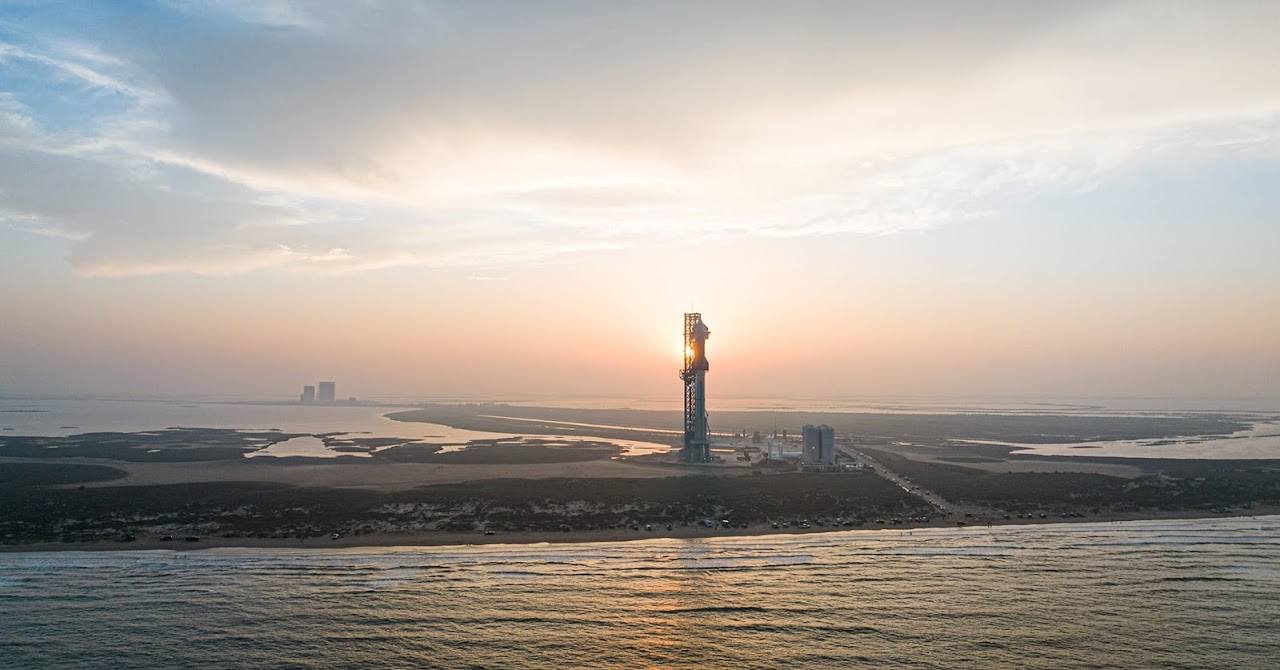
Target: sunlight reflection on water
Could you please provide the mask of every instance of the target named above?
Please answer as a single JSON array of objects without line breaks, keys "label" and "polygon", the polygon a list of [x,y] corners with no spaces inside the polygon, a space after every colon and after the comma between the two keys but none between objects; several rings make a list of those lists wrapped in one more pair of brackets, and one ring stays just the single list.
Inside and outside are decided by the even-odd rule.
[{"label": "sunlight reflection on water", "polygon": [[0,607],[4,612],[0,667],[509,667],[557,669],[567,667],[749,667],[791,669],[805,667],[997,668],[1130,667],[1272,668],[1280,637],[1273,623],[1280,601],[1280,517],[1239,518],[962,529],[833,532],[820,535],[648,540],[604,543],[324,549],[248,549],[0,554]]}]

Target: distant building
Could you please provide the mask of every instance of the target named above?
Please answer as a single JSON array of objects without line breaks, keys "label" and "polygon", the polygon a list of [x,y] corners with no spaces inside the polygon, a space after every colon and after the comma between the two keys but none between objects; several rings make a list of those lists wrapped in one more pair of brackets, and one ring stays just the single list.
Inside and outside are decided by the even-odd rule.
[{"label": "distant building", "polygon": [[769,440],[766,445],[766,452],[769,459],[777,460],[796,459],[801,459],[803,454],[802,450],[795,448],[795,444]]},{"label": "distant building", "polygon": [[329,381],[321,381],[318,385],[318,394],[317,401],[322,404],[334,404],[336,397],[336,383]]},{"label": "distant building", "polygon": [[836,465],[836,450],[834,429],[828,425],[818,425],[819,439],[819,458],[822,463],[828,465]]},{"label": "distant building", "polygon": [[312,385],[305,385],[299,399],[300,404],[315,404],[316,400],[316,387]]},{"label": "distant building", "polygon": [[834,429],[827,425],[814,426],[810,425],[805,425],[802,430],[802,446],[803,460],[805,464],[824,465],[835,465],[836,459]]}]

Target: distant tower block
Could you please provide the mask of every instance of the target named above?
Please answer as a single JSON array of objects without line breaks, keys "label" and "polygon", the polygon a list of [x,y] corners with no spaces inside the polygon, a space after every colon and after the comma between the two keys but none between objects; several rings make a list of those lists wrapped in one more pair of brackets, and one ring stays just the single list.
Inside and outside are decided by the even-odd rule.
[{"label": "distant tower block", "polygon": [[314,404],[316,401],[316,387],[313,385],[305,385],[300,396],[300,404]]},{"label": "distant tower block", "polygon": [[336,396],[336,383],[329,381],[323,381],[318,383],[318,394],[317,401],[322,404],[331,404],[335,402]]},{"label": "distant tower block", "polygon": [[699,313],[685,313],[684,318],[684,365],[680,373],[684,386],[684,442],[681,457],[685,463],[711,463],[710,438],[706,406],[705,375],[709,368],[705,348],[710,331],[702,321]]},{"label": "distant tower block", "polygon": [[836,458],[834,429],[827,425],[805,425],[802,430],[802,457],[805,464],[816,465],[836,465]]}]

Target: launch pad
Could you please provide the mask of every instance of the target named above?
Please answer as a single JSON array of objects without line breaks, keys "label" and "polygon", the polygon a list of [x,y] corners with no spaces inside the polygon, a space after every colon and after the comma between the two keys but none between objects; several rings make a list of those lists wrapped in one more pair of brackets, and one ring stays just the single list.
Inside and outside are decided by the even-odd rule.
[{"label": "launch pad", "polygon": [[684,440],[681,456],[682,461],[688,463],[708,463],[712,461],[710,446],[710,435],[706,407],[705,375],[709,368],[705,348],[710,331],[702,321],[700,313],[684,313],[684,364],[679,376],[684,384]]}]

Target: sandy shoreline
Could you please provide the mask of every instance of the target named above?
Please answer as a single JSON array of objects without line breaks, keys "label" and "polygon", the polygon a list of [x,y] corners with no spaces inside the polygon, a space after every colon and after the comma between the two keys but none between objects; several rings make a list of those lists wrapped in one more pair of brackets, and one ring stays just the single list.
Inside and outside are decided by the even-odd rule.
[{"label": "sandy shoreline", "polygon": [[185,542],[180,535],[170,542],[147,536],[132,542],[85,542],[0,545],[0,553],[82,551],[194,551],[224,548],[291,549],[325,550],[339,548],[380,547],[428,547],[637,541],[651,539],[703,539],[717,537],[747,537],[850,532],[871,534],[879,532],[939,528],[982,530],[993,527],[1083,523],[1118,523],[1130,521],[1280,516],[1280,506],[1260,506],[1254,509],[1220,513],[1196,510],[1183,511],[1101,514],[1076,518],[1017,519],[983,518],[977,521],[963,519],[964,527],[952,520],[931,523],[869,524],[859,527],[771,528],[767,523],[745,528],[707,528],[700,526],[676,526],[671,530],[655,525],[653,531],[625,529],[558,532],[500,532],[490,536],[479,532],[446,532],[390,533],[343,536],[335,540],[327,536],[296,538],[245,538],[203,537],[197,542]]}]

